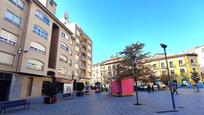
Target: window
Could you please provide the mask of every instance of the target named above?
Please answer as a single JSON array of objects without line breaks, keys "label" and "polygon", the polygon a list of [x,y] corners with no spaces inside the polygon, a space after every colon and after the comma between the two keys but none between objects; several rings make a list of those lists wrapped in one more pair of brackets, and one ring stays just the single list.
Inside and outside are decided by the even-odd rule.
[{"label": "window", "polygon": [[181,68],[183,69],[180,69],[180,73],[183,74],[185,73],[185,69]]},{"label": "window", "polygon": [[47,16],[39,10],[36,10],[36,16],[46,24],[49,25],[50,24],[50,20],[49,20],[48,16]]},{"label": "window", "polygon": [[191,65],[194,66],[195,66],[195,64],[194,59],[189,60],[191,61]]},{"label": "window", "polygon": [[91,57],[89,56],[88,55],[88,60],[92,61],[91,60]]},{"label": "window", "polygon": [[20,0],[10,0],[12,3],[22,10],[23,10],[24,6],[24,3]]},{"label": "window", "polygon": [[50,0],[50,5],[53,6],[54,2],[53,0]]},{"label": "window", "polygon": [[196,69],[194,68],[192,68],[193,72],[196,72]]},{"label": "window", "polygon": [[65,43],[61,43],[61,48],[68,52],[69,48]]},{"label": "window", "polygon": [[69,65],[72,66],[72,60],[69,60]]},{"label": "window", "polygon": [[161,63],[161,65],[162,69],[166,69],[166,67],[164,63]]},{"label": "window", "polygon": [[179,65],[181,66],[185,65],[183,63],[183,60],[179,60]]},{"label": "window", "polygon": [[73,45],[73,42],[71,38],[70,40],[70,44]]},{"label": "window", "polygon": [[162,71],[162,75],[166,75],[168,73],[166,71]]},{"label": "window", "polygon": [[61,32],[61,35],[64,39],[65,37],[66,36],[64,32]]},{"label": "window", "polygon": [[12,65],[14,60],[14,55],[8,54],[9,53],[0,52],[0,63],[10,65]]},{"label": "window", "polygon": [[159,69],[157,67],[157,64],[153,64],[153,69],[155,70]]},{"label": "window", "polygon": [[58,70],[58,74],[66,75],[66,69],[64,68],[59,68]]},{"label": "window", "polygon": [[79,56],[79,52],[76,51],[75,53],[78,57]]},{"label": "window", "polygon": [[170,70],[171,75],[174,75],[175,73],[175,71],[174,70]]},{"label": "window", "polygon": [[42,45],[36,42],[31,42],[30,49],[38,53],[40,53],[45,54],[46,48]]},{"label": "window", "polygon": [[204,48],[202,48],[202,53],[204,53]]},{"label": "window", "polygon": [[36,25],[34,25],[33,32],[42,37],[46,39],[47,39],[48,35],[48,32],[43,29],[40,27]]},{"label": "window", "polygon": [[69,62],[68,61],[68,58],[66,56],[62,55],[60,55],[59,58],[59,60],[65,63]]},{"label": "window", "polygon": [[39,70],[43,70],[44,64],[40,61],[33,59],[29,59],[27,63],[26,67],[33,69]]},{"label": "window", "polygon": [[191,59],[191,63],[194,63],[194,61],[195,60]]},{"label": "window", "polygon": [[20,27],[21,22],[21,18],[17,16],[13,13],[11,11],[7,10],[5,14],[5,20],[6,20],[12,24],[18,27]]},{"label": "window", "polygon": [[108,70],[111,71],[111,66],[108,66]]},{"label": "window", "polygon": [[172,60],[170,63],[169,61],[170,68],[173,68],[174,66]]},{"label": "window", "polygon": [[69,52],[71,56],[72,54],[72,50],[70,48]]},{"label": "window", "polygon": [[0,33],[0,41],[2,41],[13,45],[17,45],[18,36],[15,35],[5,30],[1,30]]}]

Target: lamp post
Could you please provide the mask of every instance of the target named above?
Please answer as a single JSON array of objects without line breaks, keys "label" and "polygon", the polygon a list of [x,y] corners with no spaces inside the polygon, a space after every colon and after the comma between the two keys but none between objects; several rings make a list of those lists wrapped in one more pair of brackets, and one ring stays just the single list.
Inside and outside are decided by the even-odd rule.
[{"label": "lamp post", "polygon": [[171,78],[170,77],[168,64],[166,51],[167,45],[165,44],[160,44],[160,45],[164,50],[165,57],[167,69],[168,79],[169,77],[169,83],[171,84],[169,84],[171,95],[172,103],[173,109],[176,109],[175,104],[174,98],[172,90],[171,82]]}]

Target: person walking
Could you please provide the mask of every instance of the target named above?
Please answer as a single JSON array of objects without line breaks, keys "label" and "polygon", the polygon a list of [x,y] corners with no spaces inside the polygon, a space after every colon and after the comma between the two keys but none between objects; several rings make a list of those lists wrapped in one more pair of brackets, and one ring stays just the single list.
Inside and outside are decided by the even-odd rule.
[{"label": "person walking", "polygon": [[150,83],[152,93],[153,91],[154,93],[154,84],[152,83]]},{"label": "person walking", "polygon": [[148,83],[147,88],[148,93],[150,93],[151,87],[150,88],[150,83]]},{"label": "person walking", "polygon": [[178,87],[177,86],[177,82],[176,81],[172,83],[173,95],[175,92],[178,96],[178,90],[177,92]]}]

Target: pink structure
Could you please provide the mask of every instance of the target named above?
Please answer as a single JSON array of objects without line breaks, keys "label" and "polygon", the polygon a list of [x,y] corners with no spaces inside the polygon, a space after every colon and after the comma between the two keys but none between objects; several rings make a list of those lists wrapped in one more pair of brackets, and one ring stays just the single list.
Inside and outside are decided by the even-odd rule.
[{"label": "pink structure", "polygon": [[114,80],[116,81],[112,81],[111,84],[111,94],[115,96],[118,96],[121,91],[121,87],[120,82],[119,80]]},{"label": "pink structure", "polygon": [[130,96],[134,95],[134,85],[133,87],[134,82],[133,79],[129,78],[125,78],[127,79],[120,80],[116,80],[111,82],[111,94],[115,96],[121,96],[119,95],[126,96]]}]

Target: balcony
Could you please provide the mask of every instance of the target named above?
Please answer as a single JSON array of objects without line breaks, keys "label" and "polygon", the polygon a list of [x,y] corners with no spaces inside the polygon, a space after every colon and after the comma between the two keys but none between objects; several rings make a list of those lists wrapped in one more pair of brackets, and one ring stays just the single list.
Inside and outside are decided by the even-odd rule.
[{"label": "balcony", "polygon": [[191,63],[191,66],[196,66],[196,64],[195,63]]},{"label": "balcony", "polygon": [[81,64],[80,67],[82,69],[86,70],[86,65],[85,64]]},{"label": "balcony", "polygon": [[80,41],[80,44],[86,46],[87,46],[86,42],[84,41]]},{"label": "balcony", "polygon": [[85,48],[81,48],[81,51],[84,53],[86,53],[86,49]]},{"label": "balcony", "polygon": [[161,68],[163,69],[167,69],[166,66],[162,66]]},{"label": "balcony", "polygon": [[179,64],[180,67],[184,67],[186,65],[184,64]]},{"label": "balcony", "polygon": [[175,65],[170,65],[170,68],[175,68]]},{"label": "balcony", "polygon": [[85,56],[81,56],[81,60],[86,61],[87,61],[86,57]]}]

